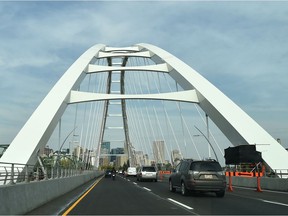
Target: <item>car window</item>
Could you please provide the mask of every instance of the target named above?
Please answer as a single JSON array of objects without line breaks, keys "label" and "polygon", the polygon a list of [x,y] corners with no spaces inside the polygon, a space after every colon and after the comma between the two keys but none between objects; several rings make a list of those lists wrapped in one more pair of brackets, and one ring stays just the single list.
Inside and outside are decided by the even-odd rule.
[{"label": "car window", "polygon": [[175,171],[178,172],[180,168],[181,163],[180,163],[175,167]]},{"label": "car window", "polygon": [[143,166],[142,171],[151,172],[155,172],[156,171],[154,167],[144,167]]},{"label": "car window", "polygon": [[222,171],[222,169],[219,163],[215,162],[205,162],[202,161],[198,162],[193,162],[190,167],[190,170],[203,171]]},{"label": "car window", "polygon": [[188,162],[184,161],[183,160],[183,164],[182,162],[179,170],[180,171],[182,172],[188,170],[188,166],[189,166]]}]

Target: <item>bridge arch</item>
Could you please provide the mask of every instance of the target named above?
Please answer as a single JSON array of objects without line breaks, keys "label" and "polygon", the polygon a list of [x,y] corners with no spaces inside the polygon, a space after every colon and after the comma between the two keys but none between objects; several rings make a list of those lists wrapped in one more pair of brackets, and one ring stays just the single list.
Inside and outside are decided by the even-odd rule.
[{"label": "bridge arch", "polygon": [[[100,100],[125,99],[158,99],[182,101],[197,103],[230,141],[235,146],[245,144],[251,144],[256,145],[256,150],[261,152],[264,160],[272,169],[288,169],[288,153],[283,147],[245,112],[211,83],[189,66],[168,52],[160,48],[149,44],[141,43],[129,47],[121,48],[109,47],[103,44],[98,44],[92,47],[85,52],[76,60],[55,85],[37,108],[23,127],[16,136],[0,160],[0,162],[20,163],[25,164],[33,164],[36,162],[39,149],[45,146],[64,112],[69,104],[76,103]],[[115,70],[128,72],[132,70],[162,72],[169,74],[184,90],[183,92],[168,93],[155,95],[151,94],[143,95],[114,95],[109,93],[105,94],[96,94],[78,91],[80,85],[87,74]],[[124,59],[137,56],[150,59],[156,64],[150,66],[126,67],[124,61],[121,66],[101,66],[92,64],[98,59],[105,58],[120,57]]]}]

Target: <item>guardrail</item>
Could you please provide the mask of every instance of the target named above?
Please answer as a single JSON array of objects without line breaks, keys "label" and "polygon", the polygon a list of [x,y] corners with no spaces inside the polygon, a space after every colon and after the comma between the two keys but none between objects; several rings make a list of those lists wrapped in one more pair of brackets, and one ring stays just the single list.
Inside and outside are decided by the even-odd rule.
[{"label": "guardrail", "polygon": [[22,182],[27,182],[45,180],[52,179],[61,178],[79,175],[84,173],[86,171],[80,168],[76,169],[77,168],[66,168],[59,166],[54,167],[44,168],[44,172],[41,167],[35,167],[35,165],[22,164],[16,163],[7,163],[1,162],[0,165],[0,185],[14,184]]},{"label": "guardrail", "polygon": [[273,172],[271,177],[275,177],[272,175],[274,175],[281,178],[288,178],[288,169],[276,169],[274,170],[275,174]]}]

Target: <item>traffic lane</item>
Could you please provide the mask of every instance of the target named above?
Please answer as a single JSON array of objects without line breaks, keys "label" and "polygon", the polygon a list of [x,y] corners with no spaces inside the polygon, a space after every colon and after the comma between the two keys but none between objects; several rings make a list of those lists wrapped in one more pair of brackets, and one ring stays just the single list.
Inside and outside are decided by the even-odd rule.
[{"label": "traffic lane", "polygon": [[157,183],[151,182],[137,182],[139,186],[144,187],[149,189],[160,196],[164,198],[171,198],[192,208],[199,214],[209,214],[213,215],[218,214],[241,214],[245,215],[250,214],[256,214],[261,215],[265,214],[276,215],[274,214],[283,215],[287,215],[288,209],[287,199],[288,197],[288,193],[273,192],[269,191],[260,192],[256,192],[256,189],[250,190],[238,188],[234,188],[234,191],[232,192],[227,191],[225,196],[221,198],[216,197],[215,193],[195,193],[190,195],[186,197],[182,196],[179,191],[175,193],[170,192],[168,188],[168,181],[164,182],[158,181]]},{"label": "traffic lane", "polygon": [[139,186],[135,183],[129,179],[127,180],[118,176],[117,176],[115,181],[109,178],[103,178],[81,201],[67,214],[72,215],[119,215],[139,215],[143,214],[150,215],[188,215],[195,214],[192,209],[187,209],[179,205],[165,199]]},{"label": "traffic lane", "polygon": [[288,192],[280,191],[263,190],[262,192],[256,192],[256,189],[254,188],[235,187],[234,187],[233,188],[233,192],[236,192],[237,195],[245,196],[249,196],[250,198],[251,194],[255,199],[271,201],[280,203],[284,203],[288,204]]},{"label": "traffic lane", "polygon": [[28,215],[58,215],[64,210],[62,209],[66,209],[68,205],[76,201],[78,196],[79,198],[82,194],[92,186],[98,178],[98,177],[94,179],[87,182],[71,191],[48,202],[38,207],[27,213],[25,214]]}]

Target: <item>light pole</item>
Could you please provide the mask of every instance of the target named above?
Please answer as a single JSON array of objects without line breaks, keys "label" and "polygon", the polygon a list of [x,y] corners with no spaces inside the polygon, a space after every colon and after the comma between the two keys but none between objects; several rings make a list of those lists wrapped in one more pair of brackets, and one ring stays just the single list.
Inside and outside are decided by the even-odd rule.
[{"label": "light pole", "polygon": [[[207,141],[209,145],[213,151],[214,154],[217,161],[219,161],[215,151],[212,145],[209,140],[204,134],[201,130],[194,125],[194,126],[201,134]],[[209,156],[210,158],[210,155]]]},{"label": "light pole", "polygon": [[[209,132],[209,120],[208,122],[209,118],[208,120],[208,114],[207,113],[205,114],[206,118],[207,132],[207,139],[209,144],[210,139]],[[209,158],[211,158],[211,154],[210,147],[208,144],[208,152]]]}]

